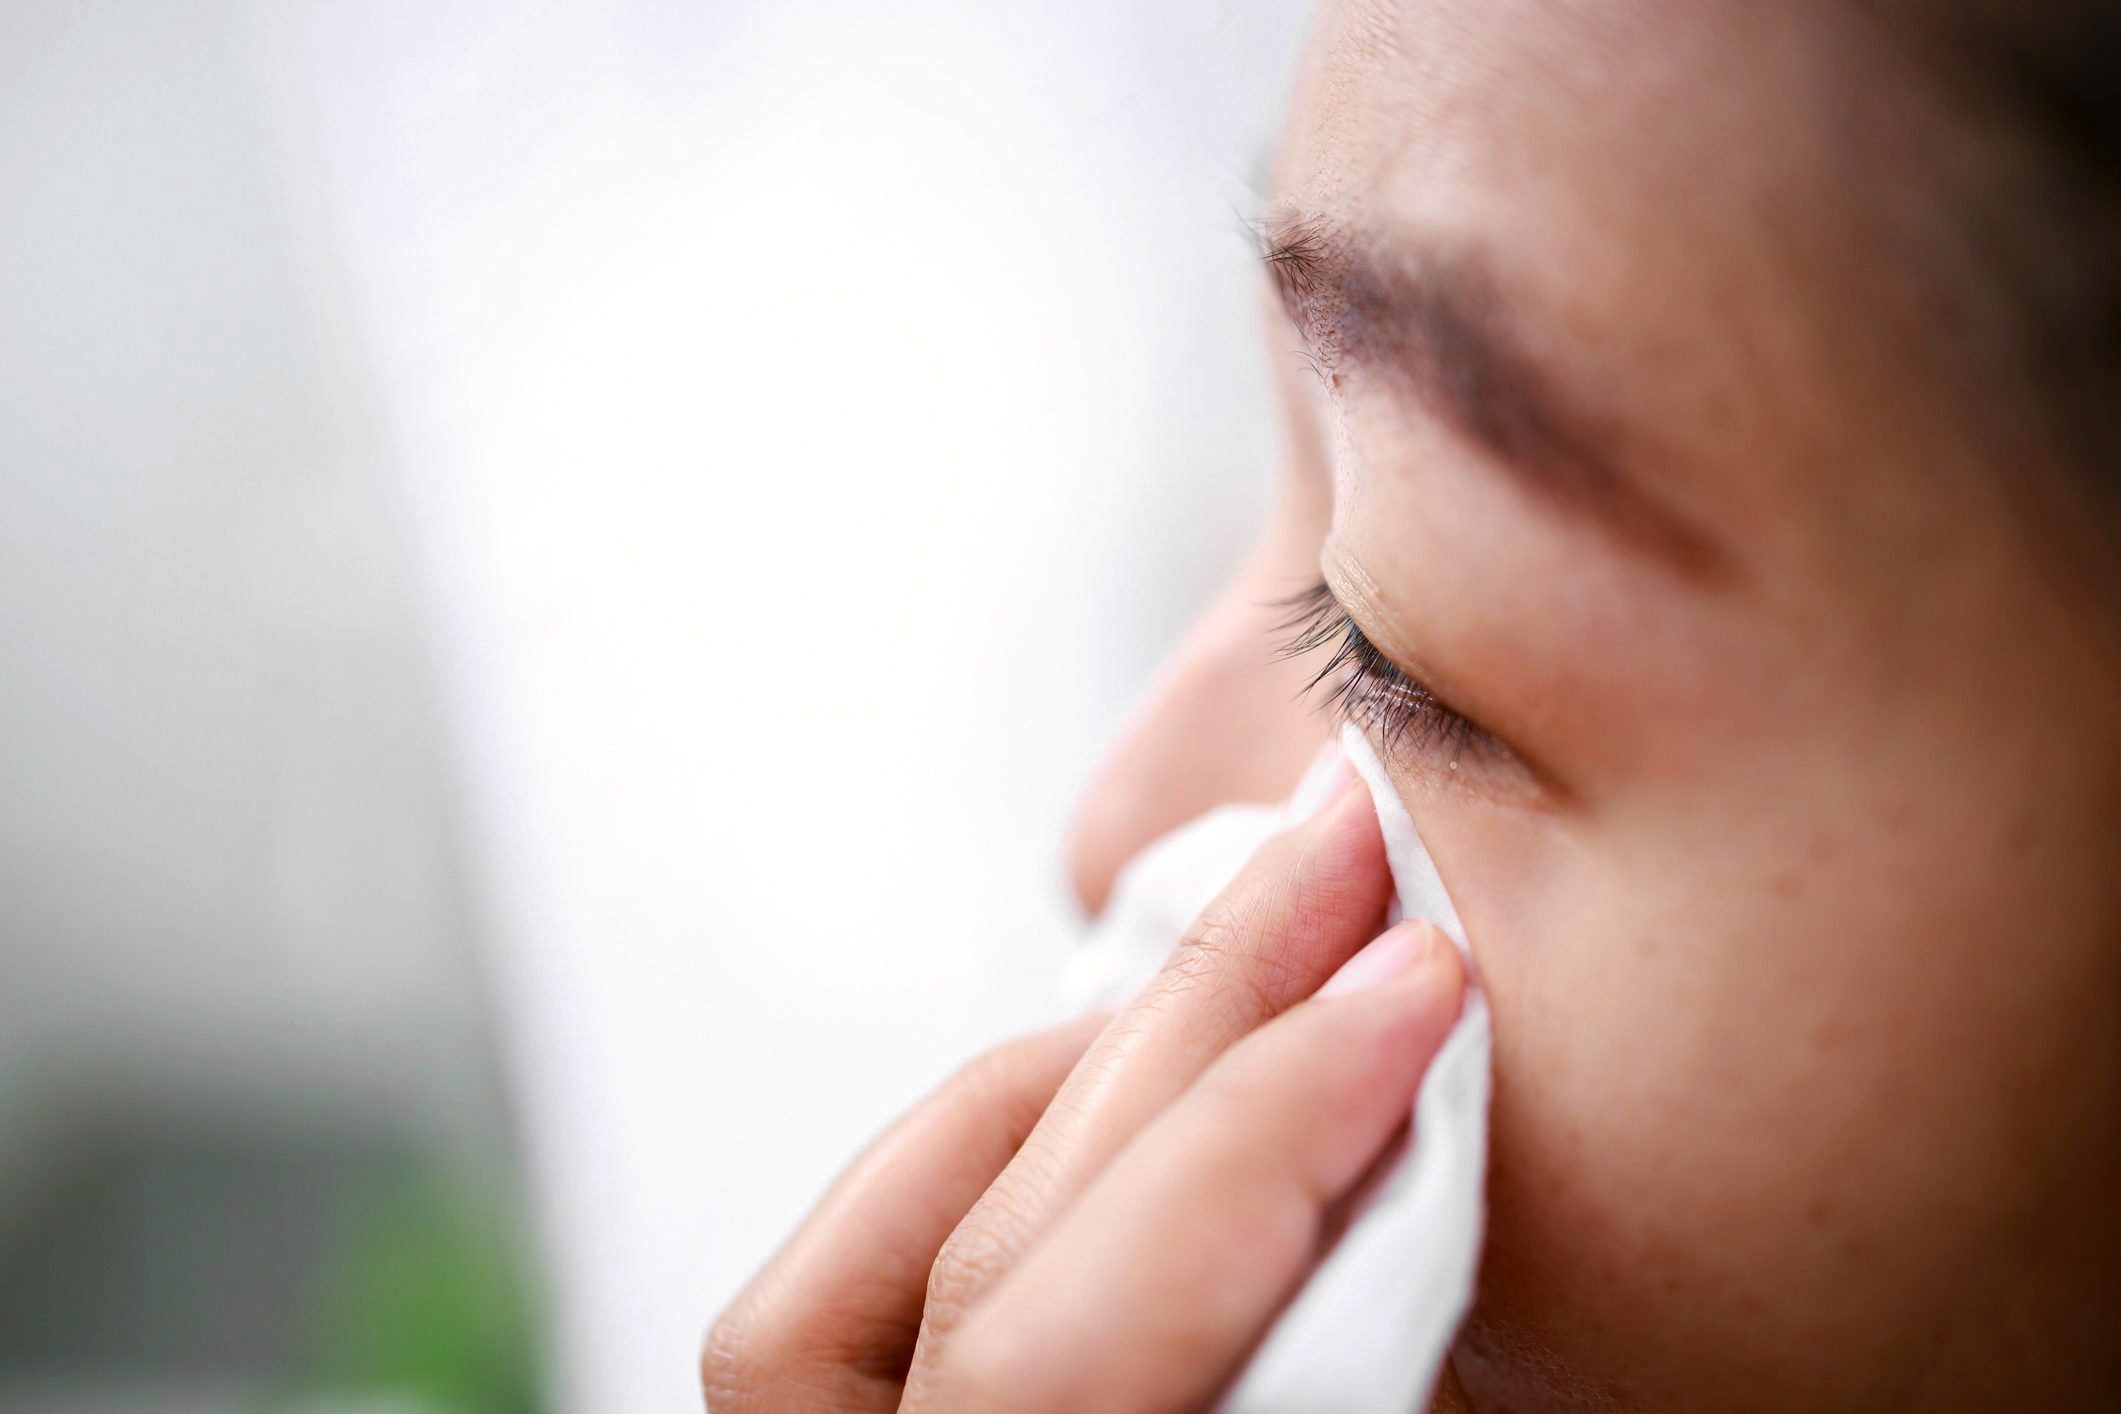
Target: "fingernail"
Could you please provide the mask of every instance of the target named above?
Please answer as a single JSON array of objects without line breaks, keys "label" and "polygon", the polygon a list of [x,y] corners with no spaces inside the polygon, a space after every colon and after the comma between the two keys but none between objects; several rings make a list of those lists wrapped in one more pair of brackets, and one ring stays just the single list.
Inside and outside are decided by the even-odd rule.
[{"label": "fingernail", "polygon": [[1355,777],[1354,768],[1338,740],[1329,742],[1314,756],[1285,807],[1288,820],[1299,822],[1309,820],[1334,801]]},{"label": "fingernail", "polygon": [[1410,919],[1393,926],[1347,960],[1317,992],[1317,997],[1328,997],[1379,987],[1407,973],[1440,948],[1452,947],[1449,938],[1431,921]]}]

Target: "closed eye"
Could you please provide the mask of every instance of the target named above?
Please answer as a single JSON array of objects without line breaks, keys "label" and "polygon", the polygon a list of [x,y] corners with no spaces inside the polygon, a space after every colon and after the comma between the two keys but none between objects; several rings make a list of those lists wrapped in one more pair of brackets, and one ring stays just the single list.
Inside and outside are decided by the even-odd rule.
[{"label": "closed eye", "polygon": [[1491,755],[1509,757],[1509,747],[1440,699],[1372,644],[1322,580],[1276,606],[1288,612],[1278,629],[1285,635],[1275,656],[1291,660],[1324,651],[1326,658],[1305,686],[1304,694],[1319,701],[1321,707],[1373,734],[1387,754],[1404,753],[1437,760],[1446,770],[1456,771],[1463,758]]}]

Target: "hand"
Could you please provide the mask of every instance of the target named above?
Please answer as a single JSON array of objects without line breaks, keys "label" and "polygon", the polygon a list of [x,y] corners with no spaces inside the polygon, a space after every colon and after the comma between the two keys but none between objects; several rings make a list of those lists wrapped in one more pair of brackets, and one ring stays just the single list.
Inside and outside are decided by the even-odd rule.
[{"label": "hand", "polygon": [[1464,977],[1453,945],[1430,923],[1404,923],[1376,937],[1392,887],[1369,797],[1354,779],[1310,821],[1268,842],[1203,915],[1144,992],[1114,1018],[1090,1017],[1009,1043],[975,1061],[873,1143],[710,1332],[701,1367],[711,1410],[1155,1410],[1203,1407],[1220,1394],[1337,1233],[1350,1197],[1406,1123],[1422,1075],[1458,1013]]}]

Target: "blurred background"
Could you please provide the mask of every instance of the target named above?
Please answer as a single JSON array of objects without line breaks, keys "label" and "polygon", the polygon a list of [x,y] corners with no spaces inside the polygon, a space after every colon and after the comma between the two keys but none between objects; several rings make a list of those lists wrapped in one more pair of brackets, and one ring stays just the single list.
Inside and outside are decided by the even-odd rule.
[{"label": "blurred background", "polygon": [[0,0],[0,1410],[692,1410],[704,1325],[868,1135],[976,1048],[1051,1017],[1073,918],[1059,848],[1073,793],[1177,632],[1236,560],[1267,494],[1274,444],[1246,238],[1303,16],[1295,0],[1049,0],[1041,4],[697,0]]}]

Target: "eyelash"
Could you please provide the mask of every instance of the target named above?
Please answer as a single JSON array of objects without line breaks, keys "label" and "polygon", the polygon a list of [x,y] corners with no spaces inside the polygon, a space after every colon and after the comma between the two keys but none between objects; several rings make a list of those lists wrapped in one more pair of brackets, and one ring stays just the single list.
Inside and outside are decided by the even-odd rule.
[{"label": "eyelash", "polygon": [[1452,771],[1468,751],[1506,750],[1498,740],[1447,705],[1378,650],[1341,607],[1322,580],[1277,606],[1289,612],[1277,628],[1283,636],[1276,653],[1277,659],[1294,659],[1330,647],[1330,656],[1302,690],[1307,697],[1323,691],[1321,707],[1376,733],[1387,751],[1409,749],[1422,755],[1444,758]]}]

